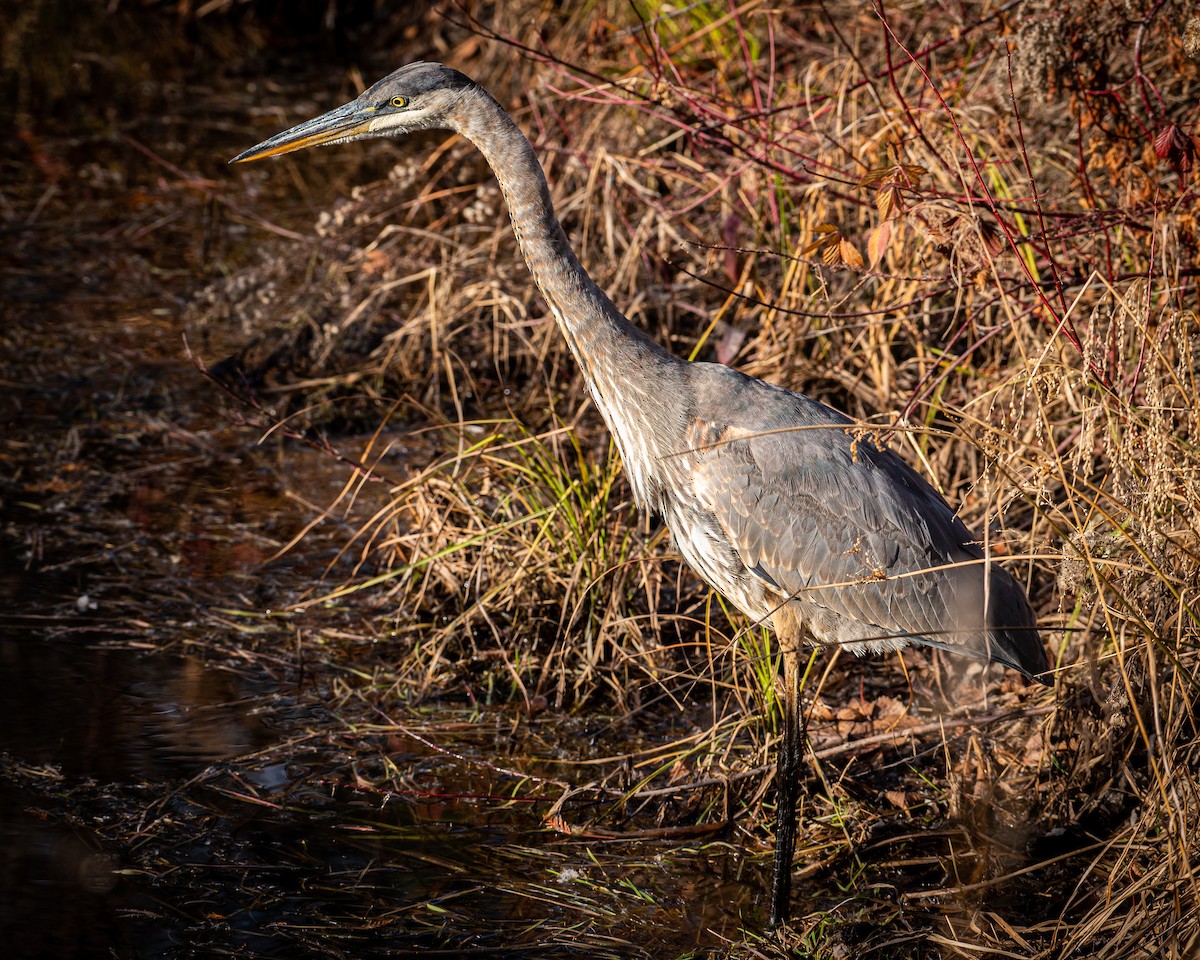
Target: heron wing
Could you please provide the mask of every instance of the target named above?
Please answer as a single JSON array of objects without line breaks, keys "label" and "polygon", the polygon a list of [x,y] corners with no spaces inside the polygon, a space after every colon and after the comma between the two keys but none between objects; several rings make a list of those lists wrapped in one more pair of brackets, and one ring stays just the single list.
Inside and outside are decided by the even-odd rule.
[{"label": "heron wing", "polygon": [[[771,394],[759,394],[759,382],[749,380],[751,397],[740,396],[723,420],[696,418],[691,430],[693,493],[712,514],[747,568],[783,594],[877,629],[879,637],[904,637],[921,642],[978,649],[989,642],[982,621],[984,587],[980,552],[969,532],[938,493],[898,456],[877,447],[870,436],[844,416],[804,396],[763,385]],[[1024,628],[1032,620],[1019,586],[997,567],[990,586],[995,594],[986,604]]]}]

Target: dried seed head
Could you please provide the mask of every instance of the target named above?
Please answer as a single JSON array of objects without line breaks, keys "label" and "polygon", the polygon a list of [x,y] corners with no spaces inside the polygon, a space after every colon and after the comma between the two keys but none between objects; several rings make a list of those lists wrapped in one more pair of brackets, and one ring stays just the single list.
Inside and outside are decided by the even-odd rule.
[{"label": "dried seed head", "polygon": [[1200,16],[1190,18],[1185,24],[1183,31],[1183,47],[1185,55],[1195,61],[1200,61]]}]

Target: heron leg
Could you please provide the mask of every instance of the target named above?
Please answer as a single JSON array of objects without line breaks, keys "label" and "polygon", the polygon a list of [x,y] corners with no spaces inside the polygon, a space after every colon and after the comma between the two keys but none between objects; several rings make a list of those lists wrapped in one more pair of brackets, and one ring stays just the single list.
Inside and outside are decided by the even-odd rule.
[{"label": "heron leg", "polygon": [[796,834],[796,810],[799,786],[798,781],[806,734],[803,712],[800,701],[801,663],[801,630],[793,617],[789,616],[784,623],[776,622],[776,632],[780,642],[784,671],[783,726],[776,775],[777,816],[769,927],[774,928],[788,921],[790,903],[792,865]]}]

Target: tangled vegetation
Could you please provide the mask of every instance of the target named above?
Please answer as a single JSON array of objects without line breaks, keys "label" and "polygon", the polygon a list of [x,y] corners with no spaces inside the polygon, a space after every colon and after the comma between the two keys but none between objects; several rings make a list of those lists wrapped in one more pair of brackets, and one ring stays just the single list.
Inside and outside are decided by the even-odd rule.
[{"label": "tangled vegetation", "polygon": [[[579,7],[528,0],[517,4],[444,3],[379,19],[369,68],[380,76],[409,59],[439,59],[479,79],[514,115],[542,157],[559,215],[584,264],[630,318],[679,355],[723,362],[830,403],[869,424],[938,488],[1029,591],[1055,670],[1051,691],[923,649],[864,661],[817,650],[805,690],[810,740],[796,868],[803,885],[791,927],[765,938],[750,906],[737,939],[695,941],[727,957],[1192,957],[1200,946],[1200,338],[1196,147],[1200,26],[1183,0],[854,5],[599,0]],[[339,451],[343,487],[278,549],[286,558],[322,520],[345,519],[325,581],[290,602],[297,646],[337,721],[335,781],[356,799],[406,796],[416,775],[392,761],[397,739],[452,753],[423,711],[450,702],[493,736],[514,802],[542,803],[543,830],[596,842],[595,875],[541,849],[522,862],[520,948],[558,956],[578,936],[592,955],[653,955],[656,857],[633,857],[620,843],[634,839],[713,854],[705,840],[763,853],[769,841],[777,666],[769,635],[725,605],[681,565],[659,523],[639,515],[579,373],[520,262],[497,185],[468,143],[441,134],[400,144],[290,156],[222,187],[221,263],[181,318],[198,356],[236,340],[236,354],[208,367],[239,423]],[[368,74],[335,78],[319,104],[268,104],[253,126],[264,136],[357,94]],[[262,195],[271,180],[336,199],[281,226]],[[422,946],[461,947],[473,920],[451,909],[421,926]],[[252,17],[240,4],[212,3],[181,18]],[[242,657],[278,656],[277,637],[244,636]],[[358,932],[375,937],[411,921],[383,910]],[[332,630],[320,617],[350,609],[372,625]],[[607,887],[595,876],[621,859],[637,863]],[[590,723],[626,737],[611,754]],[[544,738],[558,759],[530,759]],[[670,915],[687,915],[686,888]],[[336,910],[312,928],[337,928]]]},{"label": "tangled vegetation", "polygon": [[[937,776],[938,814],[979,823],[973,875],[917,891],[898,879],[896,900],[855,918],[906,926],[908,904],[959,895],[938,922],[912,921],[908,929],[965,956],[987,947],[1011,956],[1181,956],[1197,942],[1197,664],[1200,528],[1195,110],[1198,71],[1185,46],[1185,3],[1037,3],[945,9],[916,4],[833,9],[723,3],[596,5],[577,15],[541,11],[536,31],[504,16],[449,10],[467,39],[442,56],[486,83],[512,109],[543,155],[559,212],[584,261],[630,317],[680,354],[718,360],[818,397],[875,425],[940,488],[1028,586],[1056,664],[1056,690],[1043,695],[993,675],[986,700],[1004,719],[945,738],[944,757],[884,776],[894,754],[825,766],[822,747],[939,718],[982,683],[918,652],[899,664],[824,664],[810,687],[814,750],[805,818],[809,848],[826,870],[878,884],[905,871],[866,838],[901,815],[930,824],[927,776]],[[236,315],[308,311],[303,326],[338,340],[366,323],[378,326],[351,388],[357,398],[406,395],[390,416],[440,426],[447,454],[403,482],[348,546],[376,576],[357,582],[391,598],[399,628],[421,639],[397,670],[417,696],[461,672],[529,703],[576,711],[597,700],[630,711],[655,687],[680,700],[706,688],[717,703],[705,758],[683,750],[697,777],[765,761],[772,728],[745,722],[773,714],[774,674],[768,640],[680,571],[657,527],[640,522],[563,344],[518,263],[497,189],[466,143],[452,139],[403,149],[388,178],[359,188],[321,219],[313,282],[279,300],[239,276],[209,294]],[[840,955],[824,908],[797,920],[796,941],[818,955]],[[875,793],[865,797],[843,778],[873,770]],[[888,954],[896,929],[853,941]],[[750,736],[754,755],[728,750]]]}]

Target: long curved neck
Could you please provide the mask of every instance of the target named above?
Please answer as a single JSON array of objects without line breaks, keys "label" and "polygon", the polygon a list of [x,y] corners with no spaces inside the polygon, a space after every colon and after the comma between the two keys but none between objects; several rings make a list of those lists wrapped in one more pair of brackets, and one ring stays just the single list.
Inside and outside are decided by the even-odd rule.
[{"label": "long curved neck", "polygon": [[648,505],[649,493],[642,469],[657,452],[648,450],[638,427],[640,410],[652,410],[663,402],[664,377],[683,363],[634,326],[616,307],[580,265],[553,210],[546,178],[530,143],[500,105],[480,87],[464,98],[451,125],[481,151],[496,177],[508,207],[515,235],[531,274],[583,372],[599,410],[618,444],[640,503]]}]

